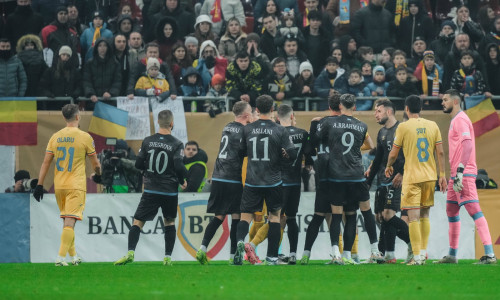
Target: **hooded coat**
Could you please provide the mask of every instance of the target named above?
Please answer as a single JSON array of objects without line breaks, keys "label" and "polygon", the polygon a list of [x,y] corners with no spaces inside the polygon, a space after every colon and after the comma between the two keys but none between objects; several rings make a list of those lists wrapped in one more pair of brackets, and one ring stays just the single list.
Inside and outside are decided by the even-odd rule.
[{"label": "hooded coat", "polygon": [[453,32],[452,34],[451,34],[447,36],[443,35],[439,35],[434,41],[432,41],[429,47],[430,50],[434,51],[436,60],[439,64],[443,64],[447,55],[451,51],[454,44],[455,36]]},{"label": "hooded coat", "polygon": [[[156,32],[155,34],[156,38],[155,42],[160,46],[160,58],[165,61],[171,54],[172,48],[175,43],[179,41],[178,36],[178,29],[177,22],[173,18],[169,17],[163,17],[156,25]],[[164,28],[166,24],[170,24],[172,28],[172,34],[169,38],[165,37],[164,32]]]},{"label": "hooded coat", "polygon": [[[224,28],[224,23],[233,17],[236,17],[240,23],[242,27],[246,26],[245,14],[243,6],[240,0],[221,0],[221,6],[222,16],[224,20],[219,22],[214,22],[212,26],[212,32],[220,36],[221,36],[226,32],[223,32]],[[215,0],[205,0],[201,8],[200,14],[210,15],[211,17],[210,12],[214,4]]]},{"label": "hooded coat", "polygon": [[230,62],[234,61],[235,56],[239,51],[246,50],[247,46],[246,40],[247,34],[243,32],[234,39],[229,33],[222,36],[219,43],[218,49],[220,55],[224,57]]},{"label": "hooded coat", "polygon": [[[454,43],[451,50],[446,57],[443,67],[444,72],[443,77],[443,89],[446,90],[450,88],[451,80],[454,72],[460,68],[460,63],[461,59],[460,52]],[[473,55],[474,63],[476,67],[482,74],[485,80],[487,88],[489,87],[485,64],[483,60],[477,51],[471,50]]]},{"label": "hooded coat", "polygon": [[147,41],[152,41],[155,37],[155,32],[154,28],[157,28],[158,23],[165,17],[170,17],[176,21],[178,30],[177,35],[179,37],[183,37],[187,36],[194,31],[195,17],[193,13],[189,12],[182,8],[179,1],[177,7],[172,11],[166,8],[165,4],[161,11],[157,13],[152,17],[150,25],[153,26],[149,31],[149,35],[146,35]]},{"label": "hooded coat", "polygon": [[497,59],[495,63],[489,56],[489,52],[491,48],[496,48],[498,53],[500,54],[500,51],[495,43],[491,43],[486,46],[485,51],[485,55],[486,59],[485,60],[487,76],[488,80],[489,78],[490,92],[494,95],[500,95],[500,55],[497,55]]},{"label": "hooded coat", "polygon": [[39,83],[38,95],[46,97],[71,97],[76,98],[83,95],[82,92],[82,77],[81,72],[74,67],[61,61],[57,63],[62,65],[58,71],[58,65],[53,65],[44,72]]},{"label": "hooded coat", "polygon": [[247,94],[250,98],[250,102],[251,106],[255,106],[255,101],[257,97],[261,94],[262,88],[262,80],[264,75],[260,66],[257,62],[250,60],[247,70],[243,71],[239,68],[238,64],[235,62],[230,63],[227,68],[226,75],[226,88],[229,94],[229,96],[239,100],[242,95]]},{"label": "hooded coat", "polygon": [[428,46],[435,36],[434,31],[435,33],[434,25],[432,20],[427,14],[421,0],[410,0],[408,4],[416,4],[418,7],[418,13],[415,15],[410,15],[406,17],[401,20],[400,25],[397,30],[397,48],[401,50],[408,54],[413,53],[412,49],[413,43],[416,37],[422,37],[425,41]]},{"label": "hooded coat", "polygon": [[351,40],[353,37],[349,35],[344,35],[339,38],[339,48],[341,49],[342,53],[342,60],[344,64],[348,65],[351,69],[355,67],[356,63],[356,50],[354,53],[350,54],[348,52],[348,45]]},{"label": "hooded coat", "polygon": [[[28,82],[25,97],[34,97],[38,95],[38,88],[40,80],[45,72],[48,68],[43,56],[43,50],[41,41],[38,36],[30,34],[24,36],[19,39],[17,45],[16,50],[18,58],[22,61],[24,69],[26,73]],[[23,50],[24,46],[28,43],[35,43],[35,49]]]},{"label": "hooded coat", "polygon": [[0,97],[24,97],[27,87],[27,77],[22,63],[16,55],[12,55],[6,60],[0,58]]},{"label": "hooded coat", "polygon": [[[107,39],[101,38],[96,41],[93,52],[93,58],[85,63],[83,78],[83,88],[85,97],[90,97],[94,95],[100,97],[106,92],[110,93],[112,97],[120,96],[121,80],[122,75],[119,64],[114,57],[112,47]],[[101,43],[106,43],[108,49],[104,58],[101,58],[98,54],[98,45]]]},{"label": "hooded coat", "polygon": [[[201,76],[203,81],[204,89],[207,90],[209,89],[211,80],[213,75],[217,74],[221,75],[225,80],[226,76],[226,70],[228,66],[228,62],[226,58],[220,56],[218,50],[213,41],[207,40],[201,44],[199,53],[200,53],[199,59],[193,62],[193,66],[197,69]],[[203,58],[202,54],[207,45],[215,49],[215,55],[212,59],[208,59]]]},{"label": "hooded coat", "polygon": [[[78,54],[76,53],[80,53],[80,46],[76,31],[70,28],[68,23],[62,24],[57,19],[49,25],[48,25],[43,28],[41,32],[42,44],[44,48],[50,48],[54,54],[57,54],[60,48],[65,45],[69,46],[72,50],[73,54],[70,59],[71,64],[78,68],[80,65]],[[59,58],[59,55],[54,55],[53,58],[52,65],[56,65]]]},{"label": "hooded coat", "polygon": [[13,13],[8,16],[5,25],[5,33],[7,38],[11,41],[11,45],[16,45],[19,38],[24,35],[29,34],[33,34],[38,35],[42,29],[44,25],[43,18],[40,14],[34,11],[30,5],[26,6],[20,6],[18,5],[15,9]]},{"label": "hooded coat", "polygon": [[[203,81],[201,77],[201,76],[196,69],[192,67],[188,67],[182,79],[182,83],[181,87],[182,93],[185,96],[204,96],[206,93],[203,87]],[[197,79],[195,84],[190,84],[188,81],[188,77],[191,75],[196,75]]]},{"label": "hooded coat", "polygon": [[[82,54],[84,58],[85,63],[93,57],[94,48],[92,45],[93,38],[96,30],[94,27],[93,22],[89,22],[89,28],[86,29],[82,34],[80,38],[80,42]],[[107,23],[103,23],[103,25],[100,32],[101,38],[105,38],[109,39],[113,38],[113,36],[112,32],[108,29],[107,28]]]}]

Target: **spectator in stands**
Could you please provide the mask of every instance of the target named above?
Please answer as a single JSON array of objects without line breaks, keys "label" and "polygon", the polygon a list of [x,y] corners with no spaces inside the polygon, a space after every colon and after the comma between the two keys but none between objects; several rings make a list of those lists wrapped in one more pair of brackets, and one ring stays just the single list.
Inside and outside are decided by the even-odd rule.
[{"label": "spectator in stands", "polygon": [[446,57],[443,67],[444,74],[443,75],[443,89],[446,90],[450,88],[451,80],[454,72],[460,68],[461,52],[468,50],[472,50],[473,59],[476,68],[480,70],[484,77],[486,73],[486,68],[483,61],[478,52],[471,49],[471,46],[469,36],[465,33],[461,33],[456,35],[454,44],[451,50]]},{"label": "spectator in stands", "polygon": [[38,13],[33,10],[31,4],[31,0],[17,0],[17,5],[13,13],[8,16],[6,20],[5,27],[5,32],[6,36],[10,41],[12,45],[16,45],[19,38],[24,35],[29,34],[33,34],[38,35],[42,29],[44,25],[43,21],[43,17]]},{"label": "spectator in stands", "polygon": [[357,49],[357,58],[354,67],[359,68],[361,68],[361,64],[362,64],[367,61],[371,63],[372,68],[376,66],[377,64],[373,51],[373,48],[367,46],[363,46]]},{"label": "spectator in stands", "polygon": [[383,50],[380,57],[380,65],[382,65],[386,70],[391,67],[393,67],[392,60],[392,56],[394,53],[396,49],[391,47],[388,47]]},{"label": "spectator in stands", "polygon": [[184,153],[184,164],[188,172],[186,180],[187,182],[187,188],[182,192],[201,192],[205,184],[208,173],[206,164],[208,160],[207,154],[204,150],[200,149],[198,143],[194,141],[188,141],[185,146]]},{"label": "spectator in stands", "polygon": [[89,61],[93,56],[95,42],[100,38],[110,39],[113,37],[113,33],[107,28],[107,23],[104,22],[104,18],[103,13],[99,11],[95,11],[93,14],[93,19],[89,26],[83,33],[80,38],[80,43],[82,51],[82,55],[85,62]]},{"label": "spectator in stands", "polygon": [[[117,15],[118,11],[119,1],[113,0],[102,0],[98,1],[92,0],[79,0],[74,3],[81,6],[80,12],[82,16],[82,22],[85,24],[92,22],[93,16],[93,12],[98,10],[102,12],[105,20],[109,20],[110,18]],[[54,0],[47,0],[52,1]]]},{"label": "spectator in stands", "polygon": [[309,61],[305,61],[300,64],[299,69],[299,74],[296,76],[295,81],[297,88],[297,92],[299,97],[315,97],[314,84],[315,78],[313,74],[313,68]]},{"label": "spectator in stands", "polygon": [[[401,66],[396,69],[396,79],[390,82],[387,88],[386,95],[390,97],[394,97],[405,98],[411,95],[416,95],[418,92],[415,83],[411,81],[408,75],[407,68]],[[403,105],[398,105],[399,109],[403,108]],[[398,104],[403,103],[402,101],[398,101]]]},{"label": "spectator in stands", "polygon": [[500,15],[499,15],[495,17],[491,30],[491,31],[486,34],[480,43],[478,51],[482,54],[483,58],[487,58],[486,52],[485,50],[487,45],[491,43],[492,43],[496,44],[500,49]]},{"label": "spectator in stands", "polygon": [[27,87],[27,77],[22,63],[11,49],[11,44],[9,40],[3,37],[0,41],[0,97],[24,97]]},{"label": "spectator in stands", "polygon": [[[65,45],[69,46],[72,50],[73,55],[71,57],[69,62],[77,68],[81,65],[77,54],[80,47],[76,31],[70,28],[68,22],[68,12],[67,8],[63,6],[59,6],[57,9],[57,16],[55,21],[43,28],[41,32],[42,42],[44,48],[49,48],[53,53],[57,54],[62,46]],[[58,55],[53,55],[53,62],[49,65],[56,65],[59,57]]]},{"label": "spectator in stands", "polygon": [[155,43],[148,43],[146,46],[146,57],[142,59],[133,67],[130,68],[132,72],[129,81],[127,92],[128,97],[132,98],[133,96],[135,85],[137,81],[147,70],[147,60],[152,57],[158,59],[160,63],[160,71],[165,77],[169,85],[170,93],[170,98],[175,101],[177,94],[177,89],[174,78],[172,75],[171,70],[167,63],[163,62],[159,56],[159,45]]},{"label": "spectator in stands", "polygon": [[40,39],[37,35],[29,34],[19,38],[16,48],[18,58],[20,59],[22,63],[27,76],[27,89],[25,95],[27,97],[36,97],[38,94],[38,90],[39,82],[43,74],[48,67],[44,60],[42,44]]},{"label": "spectator in stands", "polygon": [[246,40],[247,36],[245,32],[243,32],[240,24],[237,18],[233,17],[228,21],[225,33],[221,38],[218,46],[219,54],[227,59],[229,63],[234,61],[235,57],[238,52],[246,50]]},{"label": "spectator in stands", "polygon": [[455,40],[455,36],[454,31],[455,33],[456,25],[451,21],[448,20],[441,23],[441,29],[439,35],[436,40],[432,41],[429,48],[434,51],[436,58],[438,63],[443,64],[447,55],[451,51],[453,44]]},{"label": "spectator in stands", "polygon": [[179,29],[176,22],[173,18],[169,17],[164,17],[160,19],[156,26],[156,40],[152,42],[159,44],[160,50],[160,58],[164,61],[171,55],[172,47],[175,43],[179,41],[180,36],[178,36]]},{"label": "spectator in stands", "polygon": [[366,85],[363,80],[361,70],[355,68],[351,70],[348,74],[348,83],[346,93],[354,95],[357,97],[363,97],[364,95],[364,89]]},{"label": "spectator in stands", "polygon": [[287,11],[282,13],[281,22],[281,26],[279,26],[279,35],[275,39],[274,44],[278,46],[278,47],[282,47],[285,39],[287,35],[295,36],[297,39],[300,47],[305,47],[305,39],[303,33],[297,25],[295,16],[293,11]]},{"label": "spectator in stands", "polygon": [[283,49],[280,49],[280,56],[284,57],[286,60],[287,69],[290,74],[295,77],[299,72],[299,68],[301,63],[305,61],[309,61],[306,54],[301,50],[299,48],[299,44],[295,36],[287,35],[284,42]]},{"label": "spectator in stands", "polygon": [[[341,94],[346,93],[347,89],[347,79],[345,74],[345,70],[339,68],[339,63],[337,58],[331,56],[326,59],[326,65],[319,75],[316,79],[314,85],[314,90],[317,95],[318,96],[326,99],[336,91]],[[321,101],[318,110],[324,110],[328,109],[328,105],[327,101]]]},{"label": "spectator in stands", "polygon": [[384,9],[385,0],[371,0],[368,6],[357,11],[352,19],[351,26],[351,33],[359,46],[370,46],[376,54],[381,53],[384,48],[393,47],[395,40],[395,26],[393,16],[388,10]]},{"label": "spectator in stands", "polygon": [[117,34],[122,34],[126,36],[128,38],[132,32],[139,29],[133,18],[129,15],[121,15],[117,21],[116,28],[114,29],[114,33]]},{"label": "spectator in stands", "polygon": [[148,41],[154,40],[154,34],[156,26],[164,17],[170,17],[176,21],[178,30],[177,36],[184,37],[188,35],[194,31],[195,18],[194,14],[186,10],[180,5],[178,0],[165,0],[165,5],[162,10],[157,13],[151,18],[150,23],[150,29],[146,28],[145,32],[149,32],[151,33],[148,39]]},{"label": "spectator in stands", "polygon": [[352,19],[354,15],[361,7],[361,1],[349,1],[347,2],[339,0],[329,0],[327,5],[326,10],[330,17],[330,19],[335,28],[334,33],[336,37],[341,37],[350,33],[350,24]]},{"label": "spectator in stands", "polygon": [[[368,97],[372,96],[375,97],[379,97],[386,96],[386,93],[389,83],[386,82],[385,75],[385,70],[382,66],[378,65],[373,69],[373,81],[366,86],[364,92],[365,96]],[[371,110],[373,106],[373,100],[358,100],[356,106],[358,111]]]},{"label": "spectator in stands", "polygon": [[77,37],[79,38],[87,27],[86,25],[81,23],[80,20],[79,15],[79,11],[76,5],[74,4],[70,4],[67,6],[68,12],[68,21],[69,27],[75,31],[77,33]]},{"label": "spectator in stands", "polygon": [[424,37],[417,36],[415,39],[413,43],[412,50],[412,56],[411,58],[407,60],[407,66],[412,69],[414,70],[420,61],[421,62],[423,59],[423,54],[427,48],[427,46],[426,41],[422,38]]},{"label": "spectator in stands", "polygon": [[474,56],[471,50],[466,50],[461,52],[460,69],[456,70],[455,71],[451,79],[451,88],[460,91],[466,97],[474,95],[481,95],[483,94],[487,97],[491,97],[491,93],[487,91],[486,83],[484,79],[483,75],[479,69],[477,69],[474,63]]},{"label": "spectator in stands", "polygon": [[58,9],[59,6],[66,6],[73,1],[69,0],[60,0],[56,1],[52,0],[35,0],[32,4],[34,11],[35,11],[40,14],[43,18],[44,25],[47,25],[53,21],[56,16]]},{"label": "spectator in stands", "polygon": [[[24,182],[29,180],[31,178],[29,172],[25,170],[20,170],[16,172],[14,176],[14,180],[15,184],[5,189],[4,193],[28,193],[32,192],[33,188],[26,189],[23,184]],[[36,188],[36,183],[39,181],[37,180],[36,179],[35,186]]]},{"label": "spectator in stands", "polygon": [[223,78],[218,74],[216,74],[212,77],[210,90],[208,91],[207,96],[216,97],[222,97],[226,95],[227,94],[227,90],[225,88],[225,82]]},{"label": "spectator in stands", "polygon": [[230,18],[237,18],[241,26],[245,28],[246,24],[244,10],[243,6],[240,0],[205,0],[202,6],[200,11],[200,15],[206,15],[210,16],[213,24],[212,31],[215,35],[222,36],[225,32],[222,31],[225,23],[229,22]]},{"label": "spectator in stands", "polygon": [[189,36],[191,36],[195,37],[198,41],[199,45],[200,44],[207,40],[217,41],[218,39],[218,35],[213,32],[212,29],[212,22],[211,18],[207,15],[199,15],[196,19],[195,27],[195,31]]},{"label": "spectator in stands", "polygon": [[[309,60],[313,67],[313,69],[320,70],[324,67],[326,58],[330,55],[329,36],[331,36],[322,30],[324,30],[321,26],[323,17],[321,12],[317,11],[312,11],[308,13],[309,25],[304,28],[304,36],[307,47],[305,47],[305,52]],[[339,59],[339,63],[341,62]]]},{"label": "spectator in stands", "polygon": [[344,35],[339,38],[339,47],[342,51],[344,63],[350,67],[348,68],[354,68],[355,66],[357,54],[357,45],[355,39],[351,37],[353,36],[348,35]]},{"label": "spectator in stands", "polygon": [[166,79],[164,75],[160,70],[161,66],[159,60],[153,57],[148,59],[147,66],[147,70],[138,80],[135,86],[135,95],[139,96],[148,97],[156,97],[159,102],[163,102],[169,97],[170,93],[170,89],[169,84]]},{"label": "spectator in stands", "polygon": [[[254,6],[254,26],[253,31],[261,33],[263,29],[263,15],[272,15],[276,20],[278,25],[280,25],[281,12],[285,10],[290,12],[290,8],[281,8],[277,2],[277,0],[257,0],[256,6]],[[294,6],[297,6],[297,9],[294,7],[292,11],[298,11],[298,7],[297,1],[290,1],[286,0],[291,3],[289,4],[294,4]]]},{"label": "spectator in stands", "polygon": [[[58,59],[56,64],[52,66],[44,72],[39,84],[39,96],[50,97],[48,98],[61,97],[71,97],[75,99],[82,95],[82,85],[81,87],[82,78],[81,74],[69,61],[73,53],[70,47],[66,46],[62,46],[58,53],[60,58]],[[65,103],[58,101],[44,105],[44,109],[56,110],[60,109]]]},{"label": "spectator in stands", "polygon": [[133,61],[131,59],[131,63],[136,63],[140,61],[141,59],[145,58],[146,54],[143,41],[142,36],[140,32],[135,32],[135,31],[131,33],[128,39],[129,53],[134,53],[134,56],[132,56],[136,59]]},{"label": "spectator in stands", "polygon": [[261,94],[262,88],[262,80],[263,76],[260,65],[256,62],[250,60],[249,54],[245,51],[240,51],[236,56],[236,60],[228,65],[226,73],[226,87],[230,97],[232,97],[238,101],[240,100],[249,102],[252,107],[254,107],[256,98]]},{"label": "spectator in stands", "polygon": [[[95,42],[93,58],[86,62],[85,64],[83,76],[83,88],[85,97],[90,98],[93,103],[97,102],[101,98],[104,100],[108,100],[112,97],[119,96],[121,85],[121,78],[122,76],[120,67],[113,54],[113,51],[110,42],[104,38],[100,38]],[[84,110],[86,105],[83,100],[79,106]]]},{"label": "spectator in stands", "polygon": [[339,64],[340,68],[345,69],[343,70],[349,71],[351,67],[344,62],[343,53],[340,47],[338,46],[337,46],[333,48],[331,52],[331,56],[336,57],[339,62]]},{"label": "spectator in stands", "polygon": [[273,60],[272,65],[272,71],[265,79],[263,83],[263,93],[270,95],[277,103],[279,105],[285,100],[297,96],[297,89],[296,85],[294,81],[294,77],[287,72],[285,59],[281,57],[278,57]]},{"label": "spectator in stands", "polygon": [[429,96],[442,98],[443,86],[442,82],[443,74],[442,68],[435,62],[435,56],[433,50],[429,50],[424,52],[424,57],[422,63],[419,63],[414,73],[417,80],[417,86],[418,94],[423,100],[423,109],[440,109],[441,105],[440,101],[432,100],[434,101],[426,100],[424,99]]},{"label": "spectator in stands", "polygon": [[480,8],[478,12],[477,20],[482,30],[483,34],[488,34],[493,28],[493,23],[495,19],[495,12],[489,5],[485,5]]},{"label": "spectator in stands", "polygon": [[493,43],[488,44],[485,49],[487,57],[485,61],[487,72],[487,76],[489,80],[490,85],[491,93],[496,96],[500,96],[500,62],[499,49],[497,45]]},{"label": "spectator in stands", "polygon": [[272,15],[263,15],[263,21],[264,31],[263,31],[259,45],[263,53],[267,55],[267,57],[271,60],[278,56],[277,52],[278,46],[275,42],[275,38],[279,36],[279,31],[277,28],[277,23],[275,19]]},{"label": "spectator in stands", "polygon": [[[108,28],[114,32],[129,33],[135,29],[136,30],[140,28],[134,28],[137,24],[141,24],[141,20],[138,16],[136,12],[133,12],[131,5],[125,2],[120,5],[119,12],[116,17],[112,18],[108,21],[109,26]],[[126,21],[122,28],[120,23],[124,21],[125,19]]]},{"label": "spectator in stands", "polygon": [[427,45],[434,39],[435,35],[434,25],[432,19],[427,15],[422,0],[408,0],[409,16],[405,17],[401,20],[400,25],[397,29],[397,48],[406,52],[407,53],[412,53],[412,48],[417,37],[420,37]]},{"label": "spectator in stands", "polygon": [[396,50],[393,54],[392,63],[393,63],[393,67],[389,68],[385,73],[386,77],[386,80],[390,82],[396,79],[395,74],[396,76],[395,71],[397,67],[402,66],[406,67],[408,72],[408,74],[413,74],[414,70],[408,66],[406,58],[406,54],[405,52],[400,50]]},{"label": "spectator in stands", "polygon": [[461,33],[466,33],[469,37],[473,45],[480,42],[484,36],[482,31],[480,25],[471,20],[468,7],[464,5],[460,5],[462,6],[457,7],[457,15],[451,20],[456,24],[455,36]]},{"label": "spectator in stands", "polygon": [[[295,16],[296,22],[295,22],[302,31],[303,31],[305,27],[309,26],[308,14],[313,11],[321,11],[322,4],[321,6],[318,0],[304,0],[304,4],[305,8],[303,15],[298,11],[295,12]],[[322,30],[328,35],[328,40],[331,40],[333,37],[333,27],[328,14],[324,13],[326,14],[321,14],[322,19],[321,26]]]},{"label": "spectator in stands", "polygon": [[226,80],[226,68],[228,68],[228,61],[224,57],[220,56],[218,51],[213,41],[208,40],[201,44],[199,58],[193,62],[193,67],[195,67],[198,71],[202,77],[205,90],[208,89],[210,83],[212,78],[216,74],[220,75]]},{"label": "spectator in stands", "polygon": [[[200,75],[196,69],[192,67],[188,67],[185,74],[182,79],[182,83],[181,87],[182,95],[192,97],[205,96],[206,92],[203,88],[203,83],[202,79]],[[189,111],[189,108],[185,106],[188,110],[185,111]]]},{"label": "spectator in stands", "polygon": [[176,86],[180,86],[182,83],[182,79],[185,75],[188,68],[192,66],[192,61],[189,55],[188,55],[186,46],[181,42],[177,42],[172,48],[172,52],[171,56],[166,60],[171,69],[175,82]]},{"label": "spectator in stands", "polygon": [[249,54],[251,60],[256,61],[261,66],[263,74],[269,74],[270,66],[270,61],[266,54],[262,52],[259,48],[260,40],[260,38],[258,34],[252,32],[252,33],[248,34],[246,40],[247,46],[246,50]]},{"label": "spectator in stands", "polygon": [[366,84],[371,83],[373,80],[373,69],[371,63],[368,61],[364,61],[361,66],[361,70],[363,79],[363,82]]},{"label": "spectator in stands", "polygon": [[189,36],[185,38],[185,42],[184,43],[188,51],[187,53],[193,61],[197,59],[199,55],[198,50],[199,43],[197,39],[195,37]]},{"label": "spectator in stands", "polygon": [[121,73],[121,80],[120,91],[118,95],[123,96],[127,95],[127,90],[130,77],[131,73],[133,73],[130,68],[137,65],[131,63],[137,60],[130,57],[136,54],[130,54],[128,49],[127,42],[125,35],[121,34],[116,34],[113,39],[113,51],[115,59],[118,61]]}]

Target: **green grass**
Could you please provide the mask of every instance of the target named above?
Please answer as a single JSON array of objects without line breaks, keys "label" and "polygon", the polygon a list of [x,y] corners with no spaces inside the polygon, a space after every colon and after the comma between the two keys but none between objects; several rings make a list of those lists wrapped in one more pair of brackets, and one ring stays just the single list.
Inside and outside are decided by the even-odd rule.
[{"label": "green grass", "polygon": [[161,262],[136,262],[123,266],[114,266],[110,263],[84,263],[79,266],[56,267],[52,264],[0,264],[0,299],[93,299],[242,299],[332,299],[336,297],[372,299],[468,299],[472,298],[485,299],[498,299],[500,295],[500,265],[472,265],[472,261],[463,260],[457,265],[434,265],[430,262],[424,266],[386,265],[370,265],[342,266],[324,265],[324,261],[313,261],[307,266],[253,266],[249,265],[237,266],[229,266],[226,261],[212,262],[206,266],[201,266],[194,262],[177,262],[171,267],[164,267]]}]

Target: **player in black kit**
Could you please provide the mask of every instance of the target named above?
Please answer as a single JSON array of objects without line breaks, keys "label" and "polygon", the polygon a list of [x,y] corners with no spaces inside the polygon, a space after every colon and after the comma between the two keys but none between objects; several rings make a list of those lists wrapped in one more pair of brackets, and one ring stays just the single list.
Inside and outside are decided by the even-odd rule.
[{"label": "player in black kit", "polygon": [[273,108],[273,99],[267,95],[260,95],[256,101],[256,107],[260,115],[258,120],[244,127],[241,145],[242,150],[248,158],[247,174],[241,202],[241,218],[237,230],[237,248],[234,258],[234,265],[242,265],[245,248],[244,240],[249,230],[249,225],[252,221],[254,213],[262,210],[265,198],[269,216],[268,246],[266,264],[274,265],[278,263],[278,252],[280,236],[280,213],[282,206],[282,188],[281,165],[283,159],[293,162],[297,156],[297,152],[286,129],[270,119]]},{"label": "player in black kit", "polygon": [[382,247],[385,251],[385,263],[396,263],[396,259],[394,253],[396,235],[408,244],[411,253],[408,225],[394,214],[400,210],[401,202],[401,186],[404,169],[404,155],[401,151],[394,165],[394,172],[392,176],[388,178],[385,175],[385,168],[389,154],[392,148],[395,133],[399,123],[395,117],[395,110],[393,104],[390,100],[382,98],[376,102],[375,118],[379,124],[384,126],[378,131],[376,153],[372,164],[365,174],[368,178],[367,183],[370,187],[376,174],[380,183],[377,189],[375,201],[375,213],[381,221],[381,239]]},{"label": "player in black kit", "polygon": [[200,249],[197,253],[196,258],[202,265],[208,263],[207,254],[207,249],[213,237],[227,214],[231,215],[231,223],[230,238],[231,244],[230,257],[230,261],[233,259],[237,244],[236,235],[237,225],[240,219],[240,209],[242,190],[242,167],[243,157],[240,150],[240,145],[243,131],[243,127],[251,122],[252,114],[252,108],[246,101],[239,101],[233,105],[233,112],[235,116],[235,121],[228,123],[223,130],[218,155],[216,160],[212,177],[211,193],[208,201],[207,212],[215,214],[206,228]]},{"label": "player in black kit", "polygon": [[[327,119],[316,134],[330,148],[328,169],[331,194],[332,220],[330,228],[333,247],[333,256],[332,263],[337,264],[355,264],[351,257],[351,250],[354,242],[356,230],[356,211],[359,205],[364,219],[371,246],[371,259],[384,261],[378,250],[375,220],[370,207],[368,187],[364,177],[364,169],[362,163],[361,148],[367,136],[367,125],[352,116],[355,107],[356,99],[354,95],[345,94],[340,97],[340,107],[342,115],[334,118]],[[338,246],[338,239],[344,209],[346,221],[345,226],[343,259]]]},{"label": "player in black kit", "polygon": [[178,185],[181,184],[182,189],[186,189],[187,183],[184,179],[187,175],[187,171],[183,164],[184,148],[183,143],[170,134],[174,124],[172,111],[164,110],[159,112],[158,116],[159,132],[156,134],[145,138],[138,153],[135,167],[144,171],[144,191],[134,216],[133,226],[130,228],[128,239],[128,253],[113,264],[118,265],[123,265],[134,261],[134,255],[136,246],[139,240],[140,233],[146,221],[152,221],[157,213],[161,207],[164,218],[165,257],[163,261],[164,265],[172,266],[171,256],[176,239],[175,219],[177,215],[178,195]]}]

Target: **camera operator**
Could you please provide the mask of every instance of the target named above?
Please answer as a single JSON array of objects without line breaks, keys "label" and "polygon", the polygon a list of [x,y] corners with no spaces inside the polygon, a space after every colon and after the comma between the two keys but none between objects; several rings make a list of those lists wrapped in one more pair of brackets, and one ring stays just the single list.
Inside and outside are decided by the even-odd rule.
[{"label": "camera operator", "polygon": [[100,154],[100,158],[102,167],[102,175],[99,177],[93,177],[94,181],[105,186],[105,193],[138,193],[142,192],[142,173],[135,166],[136,155],[124,140],[117,140],[114,151],[109,150],[105,150]]},{"label": "camera operator", "polygon": [[24,170],[20,170],[15,173],[14,179],[15,183],[13,186],[12,186],[5,189],[5,193],[31,193],[36,186],[38,182],[38,179],[30,179],[30,175],[28,171]]},{"label": "camera operator", "polygon": [[187,188],[182,192],[201,192],[205,184],[207,176],[207,168],[206,164],[208,160],[208,156],[204,150],[200,149],[198,143],[194,141],[188,141],[185,146],[184,153],[184,164],[187,170],[188,170],[188,174],[186,179],[187,183]]}]

